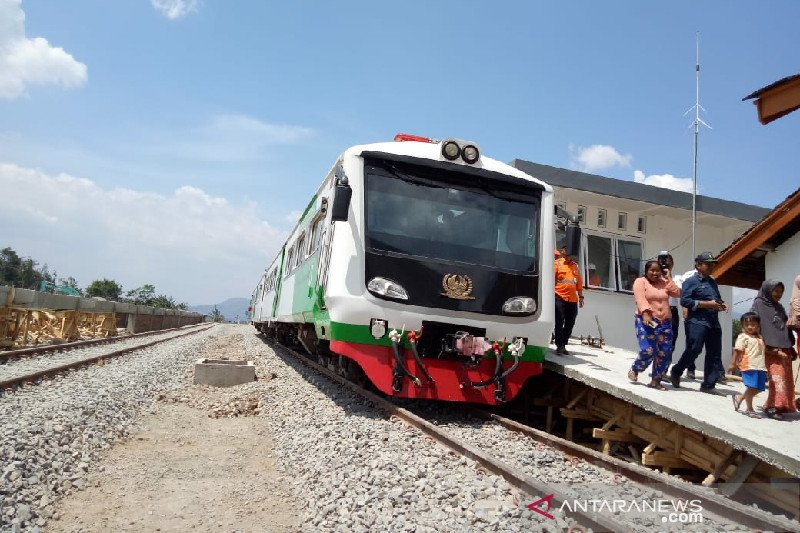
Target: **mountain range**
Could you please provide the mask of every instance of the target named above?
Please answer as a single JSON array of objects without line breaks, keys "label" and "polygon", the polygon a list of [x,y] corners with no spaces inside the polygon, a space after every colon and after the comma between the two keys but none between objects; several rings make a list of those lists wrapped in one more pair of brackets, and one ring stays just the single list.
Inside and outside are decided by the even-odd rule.
[{"label": "mountain range", "polygon": [[194,312],[211,315],[215,306],[224,317],[226,321],[233,322],[239,321],[244,323],[247,319],[247,309],[249,305],[249,298],[230,298],[218,304],[189,306],[189,310]]}]

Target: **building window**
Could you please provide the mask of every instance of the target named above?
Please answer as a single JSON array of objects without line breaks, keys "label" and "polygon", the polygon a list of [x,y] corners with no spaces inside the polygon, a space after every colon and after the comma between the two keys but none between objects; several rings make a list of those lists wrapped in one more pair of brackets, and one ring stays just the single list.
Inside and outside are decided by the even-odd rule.
[{"label": "building window", "polygon": [[620,230],[626,230],[627,228],[627,213],[622,212],[618,212],[618,220],[617,229]]},{"label": "building window", "polygon": [[637,231],[640,233],[646,233],[646,226],[647,220],[645,216],[639,216],[638,219],[637,227]]},{"label": "building window", "polygon": [[621,290],[632,291],[634,280],[641,275],[642,255],[642,246],[641,242],[635,241],[617,240],[617,269],[619,273],[619,286]]},{"label": "building window", "polygon": [[635,280],[640,274],[642,262],[642,243],[638,241],[619,239],[612,236],[586,234],[584,262],[585,267],[584,276],[587,286],[597,288],[622,291],[631,291]]},{"label": "building window", "polygon": [[579,223],[585,223],[586,219],[586,207],[579,204],[578,209],[578,215],[577,213]]},{"label": "building window", "polygon": [[601,228],[606,228],[607,213],[606,209],[602,209],[598,209],[597,224],[597,226]]}]

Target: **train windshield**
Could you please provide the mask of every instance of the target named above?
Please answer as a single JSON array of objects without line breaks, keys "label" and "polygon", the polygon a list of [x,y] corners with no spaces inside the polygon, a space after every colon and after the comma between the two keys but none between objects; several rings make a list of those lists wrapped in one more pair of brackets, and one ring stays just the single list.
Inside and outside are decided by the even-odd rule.
[{"label": "train windshield", "polygon": [[366,179],[366,245],[369,249],[471,264],[476,264],[508,270],[530,273],[536,271],[539,229],[540,191],[525,191],[502,182],[489,179],[476,180],[474,176],[414,165],[403,165],[392,163],[372,164],[368,161],[365,165]]}]

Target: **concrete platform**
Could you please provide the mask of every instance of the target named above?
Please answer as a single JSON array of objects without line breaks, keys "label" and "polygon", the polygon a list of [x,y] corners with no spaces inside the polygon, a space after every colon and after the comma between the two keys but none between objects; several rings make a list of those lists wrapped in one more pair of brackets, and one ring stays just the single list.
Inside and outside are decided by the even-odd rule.
[{"label": "concrete platform", "polygon": [[202,384],[220,387],[228,387],[256,381],[255,369],[253,361],[200,359],[196,361],[194,368],[194,384]]},{"label": "concrete platform", "polygon": [[[569,344],[570,356],[556,355],[552,348],[546,355],[545,368],[586,384],[678,424],[727,443],[795,476],[800,476],[800,414],[796,413],[786,416],[783,421],[750,418],[734,410],[731,396],[744,390],[742,382],[733,382],[727,385],[717,385],[714,394],[699,391],[703,373],[698,369],[696,380],[681,379],[680,388],[674,389],[666,381],[666,392],[648,388],[649,369],[640,375],[638,383],[631,383],[627,378],[627,373],[637,353],[611,347],[601,349],[579,344]],[[766,399],[766,391],[756,396],[753,405],[757,412]]]}]

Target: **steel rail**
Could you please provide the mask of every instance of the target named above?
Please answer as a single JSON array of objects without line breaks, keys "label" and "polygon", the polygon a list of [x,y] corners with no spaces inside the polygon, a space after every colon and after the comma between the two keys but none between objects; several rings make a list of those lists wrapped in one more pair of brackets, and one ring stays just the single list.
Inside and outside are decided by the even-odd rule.
[{"label": "steel rail", "polygon": [[585,460],[594,464],[600,463],[604,467],[623,475],[627,478],[643,484],[655,483],[660,485],[659,490],[673,496],[686,499],[702,499],[703,509],[752,528],[762,530],[787,531],[800,531],[800,524],[766,512],[752,506],[748,506],[708,490],[704,491],[695,485],[652,470],[638,464],[630,463],[529,426],[483,409],[471,407],[470,412],[481,419],[493,421],[512,431],[524,434],[537,442],[544,443],[565,453]]},{"label": "steel rail", "polygon": [[[727,519],[757,530],[788,531],[800,532],[798,524],[786,518],[770,514],[752,506],[747,506],[710,491],[705,492],[695,485],[660,474],[642,466],[626,462],[614,457],[605,455],[592,449],[484,410],[467,406],[476,416],[494,421],[512,431],[523,433],[535,440],[571,455],[616,472],[633,481],[645,484],[654,482],[663,485],[656,489],[678,498],[702,500],[704,509]],[[311,360],[304,354],[291,348],[273,343],[291,354],[304,365],[315,369],[372,403],[379,409],[404,421],[459,454],[474,460],[488,470],[504,478],[512,485],[531,495],[554,495],[551,508],[560,507],[555,503],[580,499],[579,495],[558,489],[524,474],[515,472],[513,467],[490,456],[470,445],[452,437],[438,427],[415,414],[363,388],[325,367]],[[582,527],[589,527],[596,531],[633,531],[634,525],[592,513],[584,513],[577,507],[570,515],[577,518]]]},{"label": "steel rail", "polygon": [[[475,447],[453,437],[440,428],[415,414],[349,381],[327,368],[309,359],[301,353],[281,345],[277,346],[288,352],[303,364],[316,370],[360,396],[381,410],[402,420],[458,454],[473,460],[486,469],[502,477],[513,486],[532,496],[540,495],[547,496],[553,495],[551,508],[557,508],[556,502],[578,500],[578,495],[557,488],[524,474],[517,472],[509,465],[492,457]],[[570,515],[578,520],[582,528],[590,528],[596,532],[626,532],[634,530],[632,525],[615,519],[575,509]]]},{"label": "steel rail", "polygon": [[0,361],[18,357],[27,357],[52,352],[63,351],[90,346],[117,342],[129,339],[155,335],[162,333],[181,330],[187,328],[195,327],[201,324],[196,324],[160,330],[154,330],[128,335],[109,337],[90,339],[65,343],[0,351]]},{"label": "steel rail", "polygon": [[0,389],[4,389],[20,385],[69,370],[78,368],[104,360],[116,357],[156,345],[165,342],[190,335],[205,331],[212,327],[198,328],[181,334],[139,345],[130,347],[100,355],[52,367],[28,374],[10,378],[0,381]]}]

